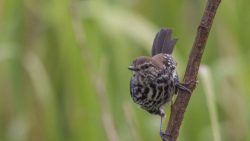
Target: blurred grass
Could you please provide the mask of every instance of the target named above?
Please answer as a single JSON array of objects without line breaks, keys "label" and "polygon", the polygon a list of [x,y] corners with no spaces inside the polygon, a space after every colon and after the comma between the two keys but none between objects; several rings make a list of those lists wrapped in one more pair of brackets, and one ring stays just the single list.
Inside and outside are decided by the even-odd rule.
[{"label": "blurred grass", "polygon": [[[94,141],[98,140],[123,141],[127,140],[142,141],[160,140],[158,132],[160,118],[148,114],[133,104],[129,94],[129,83],[130,73],[126,68],[136,56],[143,55],[150,55],[151,44],[156,33],[163,27],[171,27],[174,31],[174,36],[179,38],[174,55],[178,62],[178,69],[181,77],[184,72],[188,56],[203,9],[206,1],[168,1],[164,0],[152,1],[112,0],[108,1],[94,0],[66,0],[38,1],[26,0],[22,1],[12,0],[1,0],[0,5],[0,134],[0,141],[78,141],[87,140]],[[202,63],[206,65],[211,73],[210,79],[215,95],[215,107],[218,112],[218,118],[222,140],[229,141],[250,141],[249,129],[250,121],[249,103],[250,97],[250,69],[249,65],[250,53],[249,44],[250,29],[249,6],[250,2],[246,0],[236,1],[228,0],[221,3],[209,38]],[[207,80],[203,80],[197,88],[188,107],[180,134],[179,140],[187,141],[204,140],[213,140],[212,127],[205,94],[208,90],[204,87]],[[169,116],[169,106],[166,109]]]}]

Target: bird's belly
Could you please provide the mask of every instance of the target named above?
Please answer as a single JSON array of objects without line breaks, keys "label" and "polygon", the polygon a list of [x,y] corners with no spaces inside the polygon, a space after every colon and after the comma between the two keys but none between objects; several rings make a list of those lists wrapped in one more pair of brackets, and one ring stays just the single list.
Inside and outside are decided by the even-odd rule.
[{"label": "bird's belly", "polygon": [[174,87],[173,82],[171,86],[170,84],[172,83],[163,83],[159,84],[155,83],[150,83],[146,84],[132,84],[130,90],[131,88],[131,95],[134,102],[138,104],[144,109],[148,111],[155,110],[153,109],[158,109],[165,104],[171,100],[174,93]]}]

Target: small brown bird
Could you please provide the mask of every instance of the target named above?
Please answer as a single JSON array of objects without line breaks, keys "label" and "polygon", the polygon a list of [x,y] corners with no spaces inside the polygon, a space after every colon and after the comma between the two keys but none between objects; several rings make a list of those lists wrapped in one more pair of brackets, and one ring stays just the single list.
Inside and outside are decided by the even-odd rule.
[{"label": "small brown bird", "polygon": [[164,109],[164,105],[172,100],[173,95],[176,94],[179,89],[184,90],[189,92],[191,91],[184,86],[186,85],[179,83],[178,76],[176,70],[177,63],[171,55],[173,51],[175,45],[178,39],[171,39],[171,33],[172,33],[171,29],[162,29],[155,37],[152,49],[152,57],[146,56],[141,56],[135,59],[132,64],[128,69],[132,71],[133,75],[130,81],[130,93],[132,98],[135,103],[140,105],[141,108],[152,114],[158,115],[161,117],[160,130],[160,134],[163,139],[164,133],[162,130],[162,120],[165,115]]}]

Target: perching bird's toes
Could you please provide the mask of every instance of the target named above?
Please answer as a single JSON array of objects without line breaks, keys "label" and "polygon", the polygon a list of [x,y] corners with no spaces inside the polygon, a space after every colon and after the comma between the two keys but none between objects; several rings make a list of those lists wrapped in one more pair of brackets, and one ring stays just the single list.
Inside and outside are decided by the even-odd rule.
[{"label": "perching bird's toes", "polygon": [[169,137],[171,136],[161,131],[160,134],[162,141],[169,141]]},{"label": "perching bird's toes", "polygon": [[178,83],[177,85],[178,89],[185,91],[186,91],[191,94],[193,92],[188,88],[191,84],[191,86],[195,86],[199,83],[197,82],[199,81],[191,80],[186,83]]}]

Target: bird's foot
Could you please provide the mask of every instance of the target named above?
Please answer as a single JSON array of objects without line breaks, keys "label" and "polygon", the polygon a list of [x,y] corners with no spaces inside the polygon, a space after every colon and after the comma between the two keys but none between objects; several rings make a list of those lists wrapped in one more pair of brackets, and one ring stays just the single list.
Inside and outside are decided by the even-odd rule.
[{"label": "bird's foot", "polygon": [[192,80],[191,80],[186,83],[178,83],[177,85],[178,89],[188,92],[190,94],[193,92],[187,87],[191,86],[189,85],[194,86],[198,84],[198,81]]},{"label": "bird's foot", "polygon": [[169,139],[170,135],[162,131],[161,130],[160,134],[162,141],[169,141]]}]

